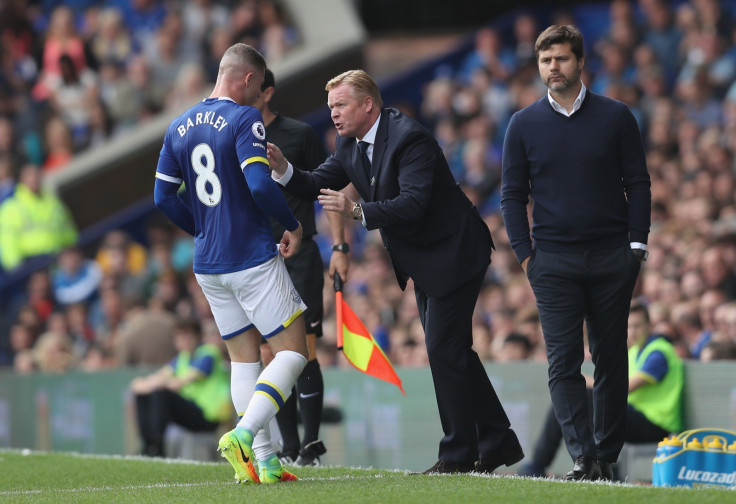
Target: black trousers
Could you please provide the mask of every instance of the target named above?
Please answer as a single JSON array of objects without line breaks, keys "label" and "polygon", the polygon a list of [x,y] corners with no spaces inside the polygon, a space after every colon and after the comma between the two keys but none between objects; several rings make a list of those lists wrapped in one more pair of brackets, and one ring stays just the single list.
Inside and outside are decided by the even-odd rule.
[{"label": "black trousers", "polygon": [[415,287],[419,316],[424,329],[430,367],[444,436],[440,442],[438,459],[461,463],[471,463],[496,453],[510,450],[518,446],[518,439],[510,427],[510,423],[477,353],[472,348],[472,316],[485,274],[480,274],[452,293],[443,297],[430,297]]},{"label": "black trousers", "polygon": [[164,456],[164,433],[166,428],[171,422],[183,427],[188,430],[198,432],[212,431],[216,430],[219,424],[208,421],[204,416],[202,410],[192,401],[185,399],[175,392],[167,389],[159,389],[149,394],[135,395],[137,421],[139,430],[143,443],[142,454],[152,456]]},{"label": "black trousers", "polygon": [[[554,409],[550,408],[545,418],[540,435],[534,447],[532,462],[539,467],[545,469],[550,466],[553,461],[562,438],[562,431],[554,413]],[[651,422],[638,410],[628,403],[625,418],[626,432],[625,441],[629,443],[651,443],[658,442],[669,435],[668,431]],[[592,409],[592,388],[587,389],[588,407]]]},{"label": "black trousers", "polygon": [[[640,267],[640,262],[627,245],[611,250],[576,252],[554,252],[536,249],[528,264],[527,274],[535,295],[545,340],[549,367],[549,386],[553,407],[569,453],[573,459],[583,455],[613,462],[617,460],[625,439],[625,415],[628,391],[627,323],[631,298]],[[594,366],[593,408],[590,412],[586,400],[586,384],[581,369],[584,358],[584,321],[587,328],[588,343]]]}]

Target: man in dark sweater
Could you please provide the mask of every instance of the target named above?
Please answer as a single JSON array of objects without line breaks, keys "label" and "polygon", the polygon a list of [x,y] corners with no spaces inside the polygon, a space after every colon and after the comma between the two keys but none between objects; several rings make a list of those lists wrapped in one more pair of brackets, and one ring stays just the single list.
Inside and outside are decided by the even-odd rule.
[{"label": "man in dark sweater", "polygon": [[[574,466],[565,479],[612,479],[612,467],[623,445],[628,382],[627,345],[627,317],[631,298],[642,261],[646,260],[646,246],[650,225],[651,192],[643,145],[635,118],[624,104],[588,91],[580,79],[584,61],[582,34],[573,26],[551,26],[538,37],[535,47],[540,75],[549,90],[545,97],[513,115],[506,133],[503,155],[501,206],[511,246],[527,275],[535,295],[545,340],[549,365],[549,385],[553,406]],[[581,367],[584,357],[584,320],[594,367],[593,411],[588,410]],[[533,201],[531,237],[526,207],[530,196]],[[589,426],[588,416],[593,415],[593,431]]]}]

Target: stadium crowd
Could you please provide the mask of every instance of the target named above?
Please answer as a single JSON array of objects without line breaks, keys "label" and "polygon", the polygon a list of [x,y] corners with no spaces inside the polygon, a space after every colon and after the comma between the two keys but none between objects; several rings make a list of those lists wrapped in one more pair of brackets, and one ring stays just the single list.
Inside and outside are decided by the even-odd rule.
[{"label": "stadium crowd", "polygon": [[[583,31],[587,44],[583,79],[588,89],[625,102],[638,120],[645,145],[653,199],[649,260],[644,264],[634,296],[649,307],[654,332],[668,336],[684,359],[736,359],[736,38],[736,2],[712,0],[669,2],[663,0],[611,1],[605,26],[589,26],[568,11],[556,11],[547,20],[534,11],[517,13],[509,27],[490,25],[476,31],[475,46],[458,65],[437,67],[436,77],[425,86],[422,105],[411,112],[434,132],[459,183],[482,212],[497,246],[475,311],[474,347],[484,361],[546,360],[541,329],[529,283],[511,251],[499,209],[501,151],[506,125],[512,113],[540,98],[546,91],[539,79],[533,47],[539,31],[549,24],[575,24]],[[82,148],[123,130],[164,108],[195,101],[203,82],[212,81],[213,64],[233,40],[253,43],[271,62],[297,40],[273,0],[246,0],[228,3],[197,0],[182,2],[179,10],[168,10],[162,1],[133,0],[129,10],[107,7],[128,2],[66,2],[67,7],[43,10],[47,2],[7,1],[0,19],[3,40],[0,70],[0,171],[15,174],[27,162],[53,169],[65,155],[52,149],[47,134],[37,134],[46,117],[58,118],[66,131],[66,159]],[[0,338],[0,364],[21,372],[91,370],[120,366],[164,364],[175,354],[171,334],[177,319],[212,320],[208,305],[191,273],[191,240],[160,217],[150,223],[145,247],[118,230],[109,232],[93,258],[76,248],[65,248],[54,267],[31,275],[25,294],[14,300]],[[411,285],[403,293],[397,285],[378,235],[350,222],[351,268],[344,296],[397,366],[427,366],[426,350]],[[332,281],[325,282],[325,334],[317,347],[322,368],[345,364],[337,357]],[[327,219],[320,212],[318,241],[329,251]],[[196,84],[179,86],[193,74]],[[34,49],[42,49],[43,58],[34,58]],[[13,170],[2,170],[5,158]],[[61,97],[66,91],[79,99]]]},{"label": "stadium crowd", "polygon": [[26,162],[41,166],[47,171],[63,168],[74,155],[128,130],[163,110],[188,105],[200,98],[216,76],[221,55],[235,41],[247,42],[257,48],[273,63],[298,43],[298,37],[278,0],[187,0],[180,2],[165,0],[76,0],[61,2],[50,0],[8,0],[0,6],[0,158],[10,157],[15,175]]}]

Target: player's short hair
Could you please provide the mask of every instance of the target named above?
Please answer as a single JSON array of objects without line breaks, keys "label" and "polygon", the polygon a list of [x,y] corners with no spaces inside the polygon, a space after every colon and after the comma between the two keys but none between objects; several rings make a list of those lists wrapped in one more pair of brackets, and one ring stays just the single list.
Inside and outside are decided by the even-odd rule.
[{"label": "player's short hair", "polygon": [[349,70],[338,75],[327,82],[325,89],[328,92],[339,85],[346,84],[350,85],[359,98],[370,95],[374,102],[379,108],[383,106],[383,103],[379,89],[375,81],[368,73],[363,70]]},{"label": "player's short hair", "polygon": [[552,45],[569,43],[572,51],[578,60],[584,58],[584,46],[582,33],[575,27],[571,25],[552,25],[543,31],[536,40],[534,48],[537,59],[539,58],[539,52],[548,50]]},{"label": "player's short hair", "polygon": [[274,87],[275,89],[275,78],[273,72],[268,68],[266,68],[264,78],[264,80],[261,86],[261,91],[265,91],[268,87]]},{"label": "player's short hair", "polygon": [[223,55],[221,62],[222,61],[229,57],[233,57],[243,64],[264,73],[267,67],[265,59],[259,51],[252,46],[242,43],[236,43],[227,49]]}]

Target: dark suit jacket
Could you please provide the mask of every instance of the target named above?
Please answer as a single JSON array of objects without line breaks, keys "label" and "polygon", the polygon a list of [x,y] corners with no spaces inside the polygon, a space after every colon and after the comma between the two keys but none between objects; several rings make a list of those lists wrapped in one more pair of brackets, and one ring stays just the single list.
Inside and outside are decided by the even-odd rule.
[{"label": "dark suit jacket", "polygon": [[402,290],[410,276],[418,289],[435,298],[447,295],[489,266],[492,243],[490,233],[477,210],[461,190],[452,175],[440,147],[430,132],[413,119],[392,108],[384,108],[381,115],[372,157],[372,174],[366,174],[361,165],[356,139],[337,136],[335,153],[313,172],[295,171],[285,189],[297,195],[316,199],[321,188],[340,190],[352,181],[364,201],[363,210],[368,229],[379,229]]}]

